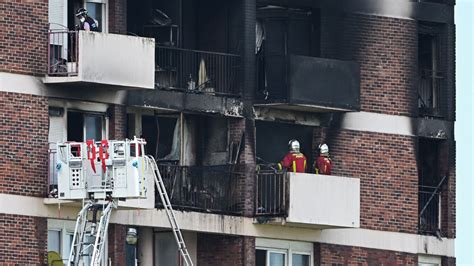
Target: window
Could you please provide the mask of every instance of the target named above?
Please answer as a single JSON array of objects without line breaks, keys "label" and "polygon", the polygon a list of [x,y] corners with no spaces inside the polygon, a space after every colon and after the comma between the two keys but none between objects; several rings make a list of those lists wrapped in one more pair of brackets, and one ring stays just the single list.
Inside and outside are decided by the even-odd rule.
[{"label": "window", "polygon": [[447,155],[440,151],[446,150],[446,142],[441,140],[425,138],[420,138],[418,144],[418,157],[419,165],[418,169],[419,181],[419,188],[418,193],[419,197],[418,201],[419,207],[419,233],[424,234],[437,234],[441,229],[441,217],[444,211],[441,207],[442,197],[442,191],[439,189],[445,180],[446,169]]},{"label": "window", "polygon": [[75,111],[68,111],[67,116],[67,141],[75,141],[82,142],[91,139],[93,139],[97,141],[105,138],[105,114],[87,113]]},{"label": "window", "polygon": [[105,1],[97,0],[89,0],[85,2],[85,7],[88,12],[88,15],[94,19],[98,22],[99,30],[101,32],[108,32],[107,28],[106,19],[106,5]]},{"label": "window", "polygon": [[444,79],[444,74],[441,70],[440,55],[442,51],[440,51],[441,36],[440,34],[441,30],[439,25],[425,23],[419,24],[418,47],[418,73],[419,77],[418,98],[418,106],[421,115],[436,116],[442,116],[442,108],[444,104],[442,87]]},{"label": "window", "polygon": [[292,265],[295,266],[309,266],[310,264],[310,255],[304,254],[292,254]]},{"label": "window", "polygon": [[67,259],[69,256],[73,240],[74,234],[73,232],[67,232],[66,235],[65,239],[65,243],[64,250],[63,248],[64,253],[62,257],[64,258],[62,259]]},{"label": "window", "polygon": [[57,254],[61,254],[60,250],[61,248],[61,230],[48,230],[48,242],[47,240],[48,251],[53,251],[59,253]]},{"label": "window", "polygon": [[418,265],[421,266],[441,266],[441,258],[437,256],[421,255],[419,255],[418,258]]},{"label": "window", "polygon": [[292,241],[275,240],[265,239],[256,239],[256,266],[313,266],[313,244],[309,243]]}]

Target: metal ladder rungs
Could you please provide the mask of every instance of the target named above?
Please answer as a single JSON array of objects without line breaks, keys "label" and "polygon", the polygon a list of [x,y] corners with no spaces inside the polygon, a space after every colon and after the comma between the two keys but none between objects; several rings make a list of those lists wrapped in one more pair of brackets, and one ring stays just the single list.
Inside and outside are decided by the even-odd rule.
[{"label": "metal ladder rungs", "polygon": [[176,218],[163,181],[158,167],[153,157],[147,156],[148,163],[149,163],[153,171],[155,183],[159,193],[162,202],[173,232],[176,241],[181,254],[184,261],[187,266],[194,266],[190,256],[188,252],[180,229],[176,220]]}]

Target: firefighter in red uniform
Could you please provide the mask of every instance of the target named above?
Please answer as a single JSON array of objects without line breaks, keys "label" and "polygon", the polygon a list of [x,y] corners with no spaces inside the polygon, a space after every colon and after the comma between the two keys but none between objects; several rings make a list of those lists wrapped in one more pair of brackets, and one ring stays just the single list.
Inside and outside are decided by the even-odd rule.
[{"label": "firefighter in red uniform", "polygon": [[329,157],[329,149],[327,145],[328,144],[323,144],[319,146],[320,151],[320,155],[316,160],[314,164],[315,172],[316,174],[331,175],[332,166],[332,162],[330,158]]},{"label": "firefighter in red uniform", "polygon": [[300,145],[298,141],[296,140],[290,140],[288,146],[289,144],[289,151],[280,163],[278,163],[278,169],[281,170],[284,168],[288,170],[286,171],[293,172],[304,173],[306,169],[306,159],[305,155],[300,152]]}]

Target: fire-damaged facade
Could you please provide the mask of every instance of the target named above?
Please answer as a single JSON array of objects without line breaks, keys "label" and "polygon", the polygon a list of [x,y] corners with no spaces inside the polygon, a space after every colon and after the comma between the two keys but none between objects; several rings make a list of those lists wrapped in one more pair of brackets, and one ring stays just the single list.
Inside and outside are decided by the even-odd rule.
[{"label": "fire-damaged facade", "polygon": [[[421,1],[311,0],[42,0],[38,1],[8,1],[0,3],[1,26],[6,35],[0,39],[0,100],[4,110],[0,119],[2,163],[0,177],[0,227],[4,233],[0,243],[0,264],[62,265],[68,261],[77,215],[82,203],[58,199],[57,143],[143,138],[146,142],[144,152],[156,161],[189,252],[194,265],[324,265],[328,264],[399,265],[454,265],[455,215],[455,47],[454,0]],[[121,201],[111,216],[103,265],[185,265],[181,258],[159,194],[150,179],[147,198]],[[298,140],[298,150],[304,155],[304,171],[295,171],[296,165],[281,170],[278,165],[289,151],[289,140]],[[83,7],[99,26],[97,33],[78,29],[79,22],[74,13]],[[328,147],[332,170],[328,173],[315,168],[324,144]],[[138,241],[127,241],[129,229],[136,229]]]}]

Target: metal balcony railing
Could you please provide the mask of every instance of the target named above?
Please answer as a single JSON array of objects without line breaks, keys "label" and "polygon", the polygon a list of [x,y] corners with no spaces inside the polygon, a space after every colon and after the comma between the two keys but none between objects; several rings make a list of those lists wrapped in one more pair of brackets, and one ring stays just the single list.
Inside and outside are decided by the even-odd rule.
[{"label": "metal balcony railing", "polygon": [[287,176],[286,172],[279,172],[272,170],[264,170],[257,171],[256,205],[255,216],[287,216]]},{"label": "metal balcony railing", "polygon": [[423,69],[420,72],[419,80],[418,97],[418,105],[421,115],[436,116],[443,116],[443,106],[445,101],[442,97],[441,91],[442,83],[444,77],[441,72],[435,72],[431,70]]},{"label": "metal balcony railing", "polygon": [[429,186],[419,186],[419,206],[420,210],[419,219],[419,232],[422,234],[436,234],[440,229],[441,200],[441,196],[439,190],[438,192],[437,187]]},{"label": "metal balcony railing", "polygon": [[[182,166],[170,164],[159,164],[159,169],[173,208],[183,210],[189,210],[230,214],[241,214],[241,210],[240,197],[238,191],[238,181],[240,173],[236,172],[233,165],[205,166]],[[156,199],[156,206],[161,209],[162,205],[160,197],[157,194]]]},{"label": "metal balcony railing", "polygon": [[78,76],[78,50],[78,31],[60,30],[49,30],[48,35],[48,67],[47,74],[50,76]]},{"label": "metal balcony railing", "polygon": [[46,197],[57,197],[58,179],[58,175],[56,166],[57,164],[57,152],[56,148],[50,148],[48,154],[48,182],[47,193]]},{"label": "metal balcony railing", "polygon": [[155,82],[157,87],[161,89],[176,89],[190,92],[215,94],[220,95],[239,96],[241,93],[241,78],[239,78],[240,68],[240,56],[231,54],[201,51],[177,48],[171,47],[157,46],[155,53]]}]

